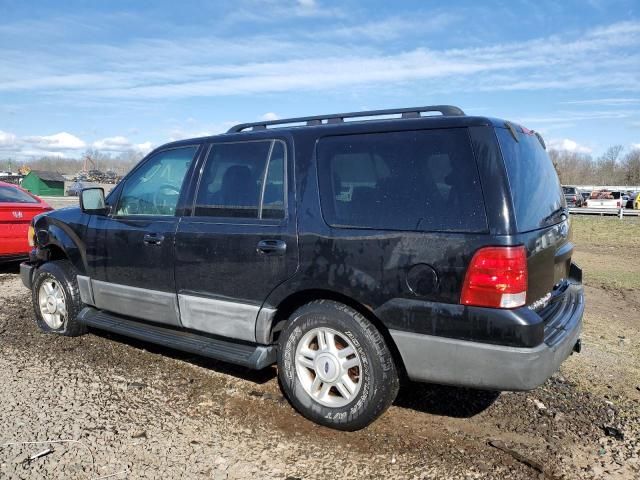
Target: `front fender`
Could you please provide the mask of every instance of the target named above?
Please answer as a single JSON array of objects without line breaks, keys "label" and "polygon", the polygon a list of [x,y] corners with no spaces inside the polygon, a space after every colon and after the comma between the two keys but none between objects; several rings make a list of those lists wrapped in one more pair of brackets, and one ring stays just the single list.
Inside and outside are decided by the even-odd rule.
[{"label": "front fender", "polygon": [[61,251],[81,274],[85,274],[87,270],[86,245],[82,237],[86,228],[84,222],[67,222],[51,214],[37,217],[34,227],[36,235],[36,257],[41,260],[45,261],[50,259],[53,248]]}]

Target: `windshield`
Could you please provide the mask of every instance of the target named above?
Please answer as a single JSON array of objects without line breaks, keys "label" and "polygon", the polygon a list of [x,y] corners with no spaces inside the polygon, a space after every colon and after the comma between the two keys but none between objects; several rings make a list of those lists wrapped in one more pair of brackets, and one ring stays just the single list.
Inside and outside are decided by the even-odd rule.
[{"label": "windshield", "polygon": [[564,194],[569,195],[575,195],[576,193],[576,189],[573,187],[562,187]]},{"label": "windshield", "polygon": [[514,206],[517,225],[520,232],[524,232],[559,223],[562,219],[562,214],[566,204],[557,174],[550,158],[535,135],[522,133],[519,129],[516,133],[517,141],[507,128],[496,128],[496,132],[502,152],[509,181]]},{"label": "windshield", "polygon": [[0,203],[39,203],[38,200],[22,190],[16,187],[0,186]]}]

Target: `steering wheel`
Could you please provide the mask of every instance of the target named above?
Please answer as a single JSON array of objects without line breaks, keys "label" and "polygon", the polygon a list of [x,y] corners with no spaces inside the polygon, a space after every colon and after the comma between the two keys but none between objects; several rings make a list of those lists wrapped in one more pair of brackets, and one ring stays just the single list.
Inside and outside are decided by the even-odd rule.
[{"label": "steering wheel", "polygon": [[177,200],[180,193],[179,187],[177,187],[171,184],[164,184],[159,186],[153,194],[153,204],[158,213],[162,214],[167,212],[162,212],[163,207],[169,207],[170,210],[174,210],[177,204]]}]

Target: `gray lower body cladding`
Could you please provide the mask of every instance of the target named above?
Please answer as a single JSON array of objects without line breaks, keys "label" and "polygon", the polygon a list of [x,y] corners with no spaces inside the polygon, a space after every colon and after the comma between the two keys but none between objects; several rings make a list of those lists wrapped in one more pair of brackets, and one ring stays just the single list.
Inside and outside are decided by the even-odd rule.
[{"label": "gray lower body cladding", "polygon": [[582,286],[572,286],[571,294],[567,297],[565,307],[559,310],[563,318],[551,320],[546,341],[535,347],[525,348],[476,342],[394,330],[389,331],[402,357],[408,375],[413,381],[418,381],[476,388],[508,391],[531,390],[545,382],[560,366],[563,361],[571,354],[580,338],[584,306]]}]

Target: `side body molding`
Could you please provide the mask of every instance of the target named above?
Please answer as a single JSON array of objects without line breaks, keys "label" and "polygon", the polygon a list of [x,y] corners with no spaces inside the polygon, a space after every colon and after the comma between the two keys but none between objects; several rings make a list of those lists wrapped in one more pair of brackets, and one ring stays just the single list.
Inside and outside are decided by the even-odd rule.
[{"label": "side body molding", "polygon": [[94,303],[96,307],[115,313],[160,323],[178,326],[180,325],[177,300],[175,293],[164,292],[117,284],[95,280],[91,280]]},{"label": "side body molding", "polygon": [[165,324],[184,327],[193,330],[217,335],[231,339],[269,345],[271,322],[276,311],[272,308],[226,300],[202,297],[184,294],[175,295],[171,293],[144,289],[95,280],[83,275],[78,275],[77,280],[81,299],[84,304],[119,314]]},{"label": "side body molding", "polygon": [[257,333],[257,319],[274,314],[275,310],[256,305],[226,300],[196,296],[185,294],[179,294],[178,298],[180,310],[181,323],[183,327],[212,334],[234,339],[265,344],[269,342],[256,337]]}]

